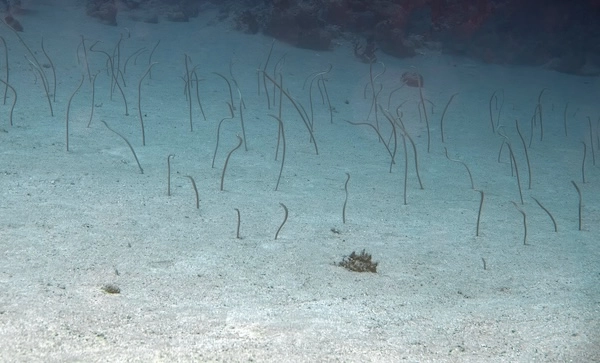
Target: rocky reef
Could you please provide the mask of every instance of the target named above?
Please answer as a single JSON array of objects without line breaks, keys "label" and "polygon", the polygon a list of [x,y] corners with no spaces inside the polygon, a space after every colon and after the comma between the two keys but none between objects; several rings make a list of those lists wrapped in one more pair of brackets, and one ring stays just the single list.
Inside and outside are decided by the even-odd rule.
[{"label": "rocky reef", "polygon": [[600,74],[600,21],[600,0],[576,1],[570,2],[558,0],[290,0],[225,0],[219,1],[191,0],[87,0],[87,14],[115,26],[117,12],[125,12],[137,20],[149,22],[168,21],[188,21],[205,8],[218,8],[217,21],[228,21],[232,27],[242,32],[254,34],[260,32],[298,47],[322,51],[334,48],[337,39],[350,39],[355,46],[365,43],[373,54],[358,53],[362,61],[375,59],[375,50],[397,57],[411,57],[428,48],[435,48],[449,54],[462,55],[489,63],[540,66],[571,74],[590,75]]}]

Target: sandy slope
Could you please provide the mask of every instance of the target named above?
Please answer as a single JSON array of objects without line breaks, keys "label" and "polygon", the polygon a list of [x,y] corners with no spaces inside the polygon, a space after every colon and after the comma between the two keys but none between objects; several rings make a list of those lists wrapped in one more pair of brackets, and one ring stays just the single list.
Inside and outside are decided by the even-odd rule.
[{"label": "sandy slope", "polygon": [[[104,26],[84,16],[80,7],[39,5],[21,20],[27,32],[21,34],[42,64],[47,63],[39,48],[41,38],[56,67],[58,83],[52,118],[41,82],[24,56],[31,57],[12,32],[2,29],[10,51],[10,79],[18,94],[13,127],[7,125],[12,97],[0,109],[0,252],[0,360],[5,362],[176,361],[329,361],[594,362],[600,358],[600,172],[593,166],[587,116],[592,117],[592,136],[597,150],[599,81],[526,68],[483,65],[429,51],[415,59],[399,60],[380,55],[387,71],[374,82],[384,86],[378,100],[388,109],[388,93],[400,85],[400,75],[416,65],[424,76],[431,132],[431,151],[427,153],[427,132],[418,112],[418,90],[406,87],[394,93],[389,107],[393,112],[400,103],[407,130],[416,143],[424,189],[419,189],[409,148],[408,203],[403,205],[404,156],[400,135],[395,165],[389,174],[390,156],[371,128],[344,122],[366,122],[372,99],[363,95],[369,76],[369,66],[355,61],[349,42],[341,42],[333,52],[317,53],[276,43],[269,70],[279,58],[286,90],[310,112],[306,76],[333,66],[326,83],[334,110],[332,124],[317,88],[313,88],[314,130],[319,149],[317,156],[304,124],[289,101],[282,105],[288,149],[279,190],[274,191],[281,159],[274,160],[277,136],[276,108],[268,111],[264,91],[258,96],[256,70],[264,62],[272,40],[233,32],[209,10],[189,23],[137,24],[122,14],[119,27]],[[67,103],[86,68],[76,55],[81,35],[111,55],[120,35],[129,30],[131,37],[121,41],[121,70],[126,58],[144,46],[149,51],[159,40],[151,79],[142,81],[142,106],[147,146],[141,146],[137,85],[148,64],[148,51],[128,62],[124,89],[130,112],[126,117],[120,93],[111,95],[104,54],[88,53],[91,74],[97,73],[94,117],[88,129],[92,89],[87,79],[70,106],[70,152],[65,151],[65,119]],[[218,122],[229,115],[227,84],[213,72],[229,76],[230,61],[246,105],[244,112],[248,151],[236,150],[229,162],[224,191],[219,190],[223,163],[240,136],[239,98],[234,88],[235,119],[224,121],[215,167],[211,168]],[[502,88],[505,94],[500,122],[515,151],[525,205],[520,204],[516,177],[512,176],[506,147],[497,161],[502,137],[492,132],[489,117],[489,95]],[[206,122],[193,103],[194,133],[190,132],[184,85],[184,54],[188,54],[197,67]],[[538,95],[543,88],[544,141],[537,124],[529,151],[533,182],[530,191],[524,153],[513,122],[518,119],[527,142]],[[377,274],[349,272],[333,263],[364,247],[379,262]],[[485,191],[480,236],[474,237],[480,194],[471,189],[464,167],[445,158],[444,146],[451,157],[465,162],[472,171],[476,189]],[[136,151],[145,172],[141,174],[126,143],[103,126],[101,119],[128,139]],[[342,223],[345,172],[351,175],[346,225]],[[172,153],[172,196],[166,196],[166,158]],[[572,179],[583,193],[583,231],[578,230],[578,199]],[[440,116],[449,97],[458,91],[444,118],[445,144],[440,141]],[[559,226],[556,234],[546,213],[530,198],[534,196],[552,212]],[[586,183],[581,183],[582,140],[587,141]],[[523,218],[510,201],[516,201],[527,215],[527,245],[523,245]],[[284,216],[280,203],[287,205],[290,215],[277,240],[273,237]],[[186,175],[194,177],[201,197],[197,211],[191,184]],[[241,239],[235,239],[236,208],[241,210]],[[108,283],[120,286],[121,294],[107,294],[100,288]],[[379,113],[380,128],[388,142],[391,129]],[[563,113],[567,101],[568,134],[564,136]]]}]

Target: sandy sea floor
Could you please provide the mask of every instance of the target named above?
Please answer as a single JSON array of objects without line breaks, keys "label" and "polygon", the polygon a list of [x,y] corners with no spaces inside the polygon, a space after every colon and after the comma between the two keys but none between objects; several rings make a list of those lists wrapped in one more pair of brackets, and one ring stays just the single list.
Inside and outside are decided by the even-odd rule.
[{"label": "sandy sea floor", "polygon": [[[131,20],[123,11],[115,28],[86,17],[83,5],[62,1],[27,5],[31,11],[19,18],[26,31],[19,34],[31,53],[4,24],[0,33],[8,44],[10,79],[18,97],[9,126],[13,92],[0,107],[0,362],[161,362],[216,361],[239,362],[600,362],[600,210],[599,79],[565,75],[541,69],[493,65],[445,55],[431,47],[412,59],[397,59],[381,54],[372,71],[354,57],[350,40],[340,40],[331,52],[314,52],[275,42],[267,72],[278,80],[299,109],[284,95],[281,110],[286,149],[280,184],[275,192],[284,146],[278,134],[279,90],[267,79],[267,97],[257,70],[264,67],[273,39],[237,33],[209,7],[188,23],[145,24]],[[377,273],[349,271],[335,264],[364,249],[377,264]],[[402,86],[400,75],[415,68],[424,76],[424,114],[418,88]],[[200,81],[191,83],[193,133],[186,93],[185,54]],[[112,85],[107,57],[114,59],[128,109],[118,88]],[[167,158],[171,153],[171,194],[167,196]],[[41,48],[41,40],[56,70],[56,94],[51,67]],[[422,189],[415,174],[415,155],[407,136],[414,140]],[[143,175],[126,142],[100,121],[128,140],[138,156]],[[69,111],[69,151],[65,150],[67,107],[72,94]],[[557,233],[549,216],[532,198],[536,198],[556,220]],[[515,173],[506,142],[511,145],[519,177]],[[40,71],[46,76],[53,117]],[[476,229],[482,191],[484,196],[477,237]],[[120,288],[118,295],[103,291],[108,285]],[[190,177],[195,181],[199,198],[198,210]],[[196,83],[205,116],[205,120],[196,100]],[[145,142],[142,146],[140,113],[144,120]],[[404,129],[385,118],[386,111],[398,125],[401,114]],[[237,210],[240,214],[240,238],[236,238]],[[245,134],[245,144],[228,155]],[[90,76],[96,75],[93,103]],[[274,239],[284,218],[284,204],[289,217]],[[581,217],[576,186],[582,191]],[[516,119],[530,160],[516,130]],[[150,62],[157,62],[141,82]],[[379,108],[373,109],[373,87]],[[232,97],[223,77],[231,81]],[[87,54],[79,46],[84,36]],[[472,172],[473,189],[465,165]]]}]

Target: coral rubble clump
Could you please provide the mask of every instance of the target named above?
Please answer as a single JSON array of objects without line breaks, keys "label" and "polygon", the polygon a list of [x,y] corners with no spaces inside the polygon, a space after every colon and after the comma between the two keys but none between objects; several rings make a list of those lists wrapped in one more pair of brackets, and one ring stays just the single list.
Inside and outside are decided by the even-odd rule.
[{"label": "coral rubble clump", "polygon": [[365,252],[364,248],[359,255],[354,251],[348,256],[346,257],[335,265],[343,267],[351,271],[358,272],[371,272],[376,273],[378,262],[373,262],[371,254]]}]

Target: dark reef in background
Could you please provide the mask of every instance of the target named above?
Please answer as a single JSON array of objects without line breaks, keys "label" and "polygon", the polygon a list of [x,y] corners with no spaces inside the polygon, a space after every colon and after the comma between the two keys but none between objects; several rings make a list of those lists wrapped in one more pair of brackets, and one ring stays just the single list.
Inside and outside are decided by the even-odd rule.
[{"label": "dark reef in background", "polygon": [[110,25],[116,26],[117,24],[116,15],[117,17],[117,8],[114,0],[88,0],[86,6],[86,15],[97,18],[104,23]]},{"label": "dark reef in background", "polygon": [[157,22],[160,15],[171,21],[187,21],[208,6],[219,9],[218,21],[231,21],[233,27],[240,31],[253,34],[260,32],[299,47],[318,50],[331,49],[340,37],[356,42],[360,39],[373,39],[378,50],[396,57],[412,57],[422,49],[435,48],[449,54],[463,55],[491,63],[542,66],[562,72],[575,74],[598,75],[600,71],[600,0],[326,0],[87,0],[87,13],[109,24],[115,25],[117,11],[128,12],[130,17],[140,21]]},{"label": "dark reef in background", "polygon": [[87,15],[94,17],[107,24],[112,25],[117,25],[117,13],[120,12],[126,13],[131,19],[148,23],[158,23],[160,13],[166,20],[176,22],[187,22],[190,18],[197,17],[200,11],[200,4],[205,3],[207,1],[191,0],[86,0],[86,9]]}]

